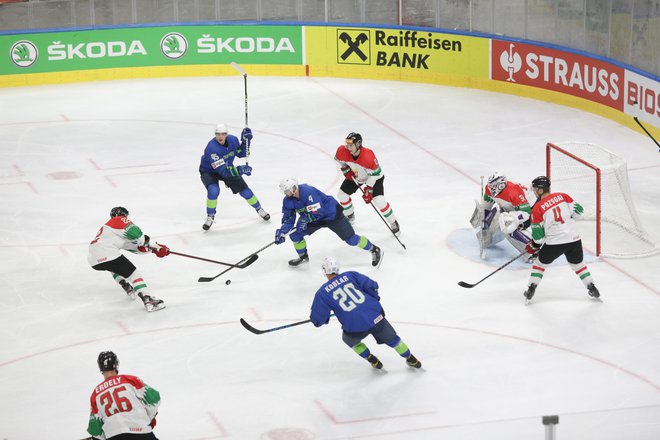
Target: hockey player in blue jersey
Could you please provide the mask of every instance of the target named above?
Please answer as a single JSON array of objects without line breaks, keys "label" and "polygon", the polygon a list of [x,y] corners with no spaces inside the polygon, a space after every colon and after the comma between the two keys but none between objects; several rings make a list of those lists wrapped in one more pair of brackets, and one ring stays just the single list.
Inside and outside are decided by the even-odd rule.
[{"label": "hockey player in blue jersey", "polygon": [[408,365],[415,368],[421,368],[421,363],[411,352],[385,317],[385,313],[379,301],[378,286],[377,282],[364,275],[354,271],[339,272],[339,263],[334,257],[328,257],[323,261],[322,270],[328,280],[317,290],[312,304],[310,317],[313,324],[318,327],[328,323],[332,311],[342,325],[342,340],[359,355],[370,363],[373,368],[380,369],[384,366],[375,355],[371,354],[369,348],[361,341],[370,334],[375,338],[378,344],[386,344],[395,349],[398,354],[406,359]]},{"label": "hockey player in blue jersey", "polygon": [[203,230],[209,230],[214,221],[220,188],[219,181],[223,182],[234,194],[239,193],[256,211],[262,219],[268,221],[271,217],[261,206],[258,199],[247,185],[242,175],[250,176],[253,168],[248,165],[233,166],[233,162],[236,157],[246,157],[248,148],[253,137],[251,130],[247,127],[242,130],[241,136],[242,140],[240,144],[237,137],[229,134],[225,124],[218,124],[215,131],[215,137],[209,141],[201,158],[199,169],[201,180],[207,190],[207,218],[203,226]]},{"label": "hockey player in blue jersey", "polygon": [[[322,228],[327,227],[348,244],[371,252],[373,267],[379,267],[383,253],[379,247],[373,244],[364,236],[357,235],[349,222],[343,214],[343,210],[337,201],[332,197],[307,184],[299,184],[295,178],[285,178],[280,183],[280,191],[285,194],[282,211],[283,215],[281,227],[276,230],[275,241],[278,244],[284,243],[286,234],[295,228],[294,232],[289,236],[298,254],[298,258],[289,261],[289,265],[296,266],[309,261],[305,236],[310,235]],[[299,215],[297,223],[295,218]]]}]

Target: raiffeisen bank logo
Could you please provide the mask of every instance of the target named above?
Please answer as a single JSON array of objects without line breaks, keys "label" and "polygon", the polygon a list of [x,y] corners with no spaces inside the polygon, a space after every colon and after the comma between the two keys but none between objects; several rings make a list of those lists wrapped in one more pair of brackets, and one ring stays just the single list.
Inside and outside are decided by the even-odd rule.
[{"label": "raiffeisen bank logo", "polygon": [[362,29],[337,29],[337,60],[338,64],[356,64],[367,65],[371,64],[370,49],[370,31]]},{"label": "raiffeisen bank logo", "polygon": [[35,45],[31,42],[27,40],[17,41],[11,48],[9,53],[13,63],[19,67],[29,67],[34,64],[37,60],[38,56],[38,51]]},{"label": "raiffeisen bank logo", "polygon": [[171,59],[177,59],[183,56],[186,52],[188,48],[188,43],[185,37],[178,33],[167,33],[161,40],[160,44],[161,50],[164,56]]},{"label": "raiffeisen bank logo", "polygon": [[513,76],[516,73],[521,70],[522,64],[522,59],[520,55],[512,49],[516,46],[511,43],[508,51],[503,51],[500,56],[500,64],[503,69],[508,73],[508,77],[505,81],[516,82]]}]

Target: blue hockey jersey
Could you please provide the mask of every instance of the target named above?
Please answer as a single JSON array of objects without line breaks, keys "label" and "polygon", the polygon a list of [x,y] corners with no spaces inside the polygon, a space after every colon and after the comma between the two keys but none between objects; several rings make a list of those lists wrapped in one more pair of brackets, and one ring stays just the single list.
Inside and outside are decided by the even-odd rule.
[{"label": "blue hockey jersey", "polygon": [[344,331],[352,333],[366,331],[372,328],[384,315],[379,299],[377,282],[364,275],[354,271],[349,271],[341,273],[325,283],[317,290],[312,304],[310,317],[313,324],[318,327],[327,323],[332,311],[341,324]]},{"label": "blue hockey jersey", "polygon": [[332,221],[337,215],[337,208],[338,202],[331,196],[325,194],[314,187],[306,184],[298,184],[299,198],[291,197],[285,197],[283,201],[283,206],[282,210],[283,216],[282,220],[284,232],[288,232],[293,227],[296,220],[296,214],[299,214],[302,221],[309,223],[323,221]]},{"label": "blue hockey jersey", "polygon": [[241,144],[235,135],[227,135],[224,147],[215,138],[211,139],[208,143],[201,158],[199,172],[216,172],[223,178],[232,175],[226,168],[233,166],[234,157],[246,157],[246,150],[242,142]]}]

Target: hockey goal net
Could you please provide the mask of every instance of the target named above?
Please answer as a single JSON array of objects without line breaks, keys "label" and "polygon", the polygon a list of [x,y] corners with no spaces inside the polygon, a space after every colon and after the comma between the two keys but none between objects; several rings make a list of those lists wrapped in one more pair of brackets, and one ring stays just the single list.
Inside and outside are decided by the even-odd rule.
[{"label": "hockey goal net", "polygon": [[660,252],[660,243],[644,230],[634,205],[628,178],[626,162],[620,157],[597,145],[580,142],[563,142],[546,144],[546,173],[552,183],[552,190],[569,194],[578,203],[584,207],[585,214],[575,219],[590,221],[586,228],[580,228],[583,240],[589,245],[595,245],[596,254],[610,257],[629,258],[647,256]]}]

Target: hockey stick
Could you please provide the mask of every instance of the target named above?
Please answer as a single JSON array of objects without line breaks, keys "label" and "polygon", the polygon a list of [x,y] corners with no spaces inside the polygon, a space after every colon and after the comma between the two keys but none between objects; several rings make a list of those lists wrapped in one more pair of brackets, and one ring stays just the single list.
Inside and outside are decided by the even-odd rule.
[{"label": "hockey stick", "polygon": [[[241,66],[235,62],[231,62],[230,65],[242,75],[244,80],[244,99],[245,105],[244,103],[245,113],[245,127],[248,128],[248,104],[247,81],[247,74]],[[246,166],[248,163],[250,152],[249,143],[247,143],[246,148]]]},{"label": "hockey stick", "polygon": [[258,259],[258,255],[254,254],[249,258],[238,264],[233,264],[204,258],[186,254],[173,251],[170,250],[169,253],[175,255],[199,260],[236,268],[243,269],[253,263]]},{"label": "hockey stick", "polygon": [[523,252],[518,255],[509,261],[492,272],[488,275],[477,282],[473,284],[470,284],[463,281],[458,281],[458,285],[465,288],[472,288],[476,286],[487,279],[488,278],[501,270],[521,257],[527,253]]},{"label": "hockey stick", "polygon": [[[373,201],[369,202],[369,203],[372,207],[377,213],[380,219],[383,221],[394,237],[404,249],[405,250],[407,250],[406,246],[404,245],[392,230],[387,221],[382,215],[378,209],[373,203]],[[352,179],[364,195],[364,190],[357,181],[355,177],[352,177]]]},{"label": "hockey stick", "polygon": [[[256,261],[257,254],[271,246],[277,242],[273,241],[241,260],[233,266],[228,268],[220,273],[213,277],[200,277],[197,282],[208,282],[212,281],[216,279],[222,275],[236,267],[240,267],[242,265],[248,265],[252,263],[247,264],[251,259],[253,263],[255,259]],[[286,237],[296,230],[295,229],[294,229],[285,235]]]},{"label": "hockey stick", "polygon": [[660,150],[660,144],[651,134],[641,123],[638,119],[637,117],[633,117],[634,120],[651,139],[659,148],[659,152]]},{"label": "hockey stick", "polygon": [[[300,321],[285,325],[267,329],[263,330],[256,329],[248,323],[242,318],[240,318],[240,322],[244,328],[253,333],[258,335],[266,333],[280,330],[300,325],[310,323],[311,319]],[[330,314],[330,317],[334,317],[334,314]]]}]

